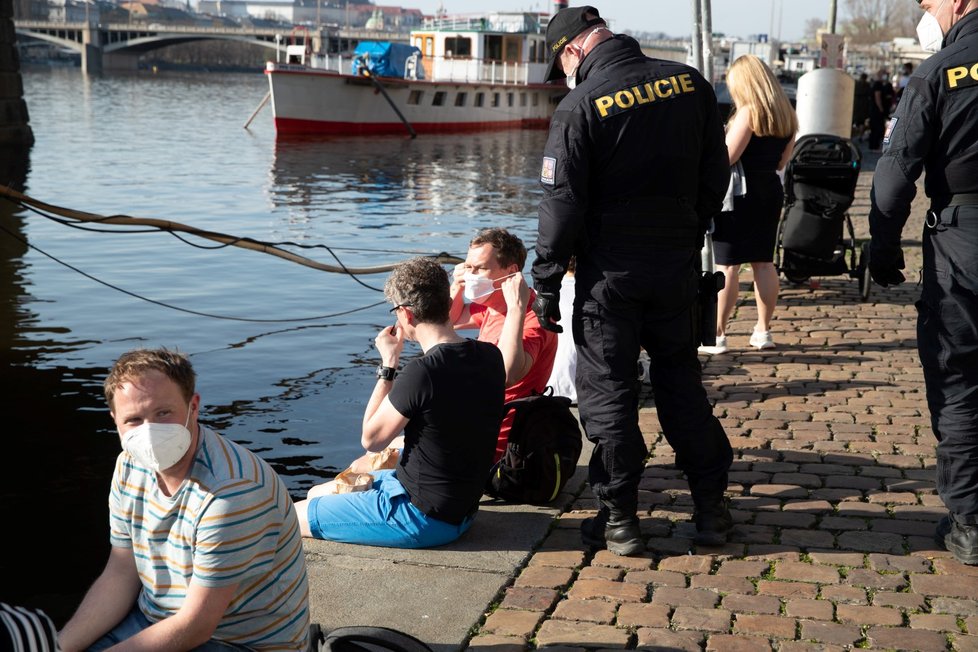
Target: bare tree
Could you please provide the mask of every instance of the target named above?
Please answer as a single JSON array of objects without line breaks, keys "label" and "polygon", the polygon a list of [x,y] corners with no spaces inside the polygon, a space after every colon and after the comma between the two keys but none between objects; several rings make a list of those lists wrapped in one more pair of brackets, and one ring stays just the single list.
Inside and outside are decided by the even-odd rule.
[{"label": "bare tree", "polygon": [[826,23],[822,18],[813,18],[806,19],[803,37],[805,41],[814,41],[817,35],[818,31],[826,27]]},{"label": "bare tree", "polygon": [[913,36],[914,32],[913,28],[919,18],[920,13],[916,0],[845,0],[846,11],[848,18],[843,24],[842,31],[854,44],[872,44],[902,36]]}]

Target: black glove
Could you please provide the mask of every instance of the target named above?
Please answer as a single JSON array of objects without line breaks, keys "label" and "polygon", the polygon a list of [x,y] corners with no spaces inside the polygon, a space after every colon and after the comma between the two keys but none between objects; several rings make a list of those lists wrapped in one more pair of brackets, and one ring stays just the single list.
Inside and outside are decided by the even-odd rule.
[{"label": "black glove", "polygon": [[563,332],[563,327],[556,323],[561,317],[559,306],[559,291],[555,292],[549,291],[537,291],[535,300],[532,305],[532,310],[537,316],[540,324],[544,329],[559,333]]},{"label": "black glove", "polygon": [[872,279],[883,288],[892,285],[898,285],[906,280],[904,274],[899,270],[904,269],[905,265],[902,250],[898,250],[898,253],[894,256],[880,255],[879,251],[871,252],[869,260],[869,269]]}]

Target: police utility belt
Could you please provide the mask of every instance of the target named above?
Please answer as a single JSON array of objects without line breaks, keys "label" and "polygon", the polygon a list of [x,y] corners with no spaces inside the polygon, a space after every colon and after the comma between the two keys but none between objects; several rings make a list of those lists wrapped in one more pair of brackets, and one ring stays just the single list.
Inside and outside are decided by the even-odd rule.
[{"label": "police utility belt", "polygon": [[978,193],[957,193],[948,197],[946,202],[933,202],[925,217],[925,226],[932,229],[937,227],[941,222],[940,213],[942,209],[947,207],[968,206],[978,206]]}]

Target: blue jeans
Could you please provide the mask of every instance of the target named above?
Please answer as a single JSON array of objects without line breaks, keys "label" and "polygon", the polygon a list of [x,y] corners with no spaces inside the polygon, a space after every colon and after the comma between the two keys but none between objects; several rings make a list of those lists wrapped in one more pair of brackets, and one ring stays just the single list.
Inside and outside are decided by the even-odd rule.
[{"label": "blue jeans", "polygon": [[474,516],[468,517],[458,526],[428,516],[411,503],[410,498],[392,470],[373,471],[374,483],[370,490],[345,494],[322,496],[309,500],[307,515],[311,532],[315,538],[347,543],[400,548],[424,548],[442,545],[454,541],[470,527]]},{"label": "blue jeans", "polygon": [[[130,612],[118,625],[88,648],[88,652],[100,652],[136,635],[153,624],[141,611],[137,604]],[[249,651],[249,648],[211,639],[211,640],[193,649],[192,652],[220,652]]]}]

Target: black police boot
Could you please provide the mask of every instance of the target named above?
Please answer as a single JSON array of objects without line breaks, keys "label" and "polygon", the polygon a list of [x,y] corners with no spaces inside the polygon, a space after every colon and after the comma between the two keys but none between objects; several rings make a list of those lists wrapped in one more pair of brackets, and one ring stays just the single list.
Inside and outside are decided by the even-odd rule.
[{"label": "black police boot", "polygon": [[606,548],[611,552],[620,556],[631,556],[640,554],[646,549],[640,534],[639,520],[634,509],[629,510],[621,509],[609,502],[603,501],[597,516],[583,520],[581,527],[582,540],[586,547],[597,549],[602,549]]},{"label": "black police boot", "polygon": [[948,515],[943,517],[939,522],[936,529],[935,536],[938,544],[943,546],[946,550],[950,551],[956,560],[967,565],[978,565],[978,526],[961,524]]},{"label": "black police boot", "polygon": [[721,546],[727,543],[729,531],[733,528],[733,521],[724,497],[711,500],[697,500],[693,515],[693,519],[696,526],[697,532],[693,540],[695,544],[706,546]]},{"label": "black police boot", "polygon": [[608,511],[601,508],[596,516],[584,519],[580,527],[581,531],[582,541],[585,547],[592,549],[606,549],[606,543],[604,533],[608,518]]}]

